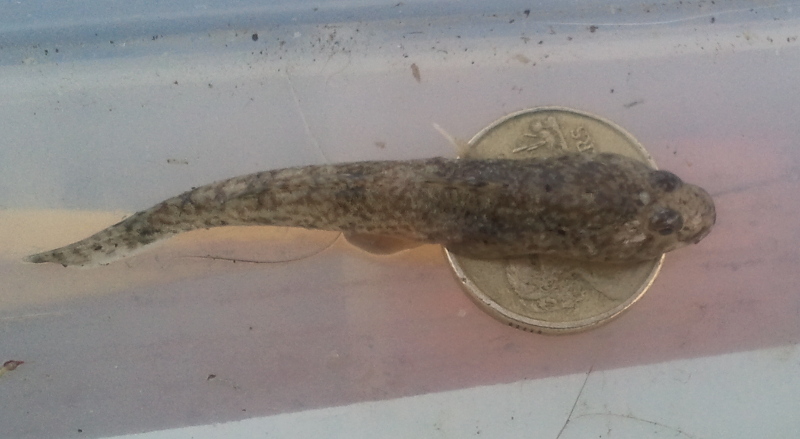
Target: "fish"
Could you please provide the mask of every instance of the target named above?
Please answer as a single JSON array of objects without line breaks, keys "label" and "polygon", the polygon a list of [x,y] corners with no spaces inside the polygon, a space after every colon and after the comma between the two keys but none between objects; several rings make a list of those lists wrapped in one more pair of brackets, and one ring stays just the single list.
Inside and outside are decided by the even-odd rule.
[{"label": "fish", "polygon": [[373,253],[386,254],[423,244],[439,244],[454,254],[480,259],[493,259],[539,255],[552,255],[572,260],[623,263],[656,259],[665,253],[698,242],[708,235],[717,219],[713,199],[703,188],[684,182],[672,172],[654,169],[637,160],[613,153],[566,153],[558,156],[517,159],[432,158],[400,161],[369,161],[296,167],[258,172],[197,187],[139,212],[87,238],[67,246],[29,256],[26,261],[36,263],[54,262],[65,266],[104,265],[180,233],[198,229],[226,226],[285,226],[342,232],[352,244]]}]

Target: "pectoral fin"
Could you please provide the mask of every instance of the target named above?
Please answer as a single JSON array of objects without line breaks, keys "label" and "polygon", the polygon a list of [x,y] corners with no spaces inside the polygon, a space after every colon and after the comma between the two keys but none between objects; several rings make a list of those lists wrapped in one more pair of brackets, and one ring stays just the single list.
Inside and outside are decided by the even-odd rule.
[{"label": "pectoral fin", "polygon": [[402,238],[384,235],[366,234],[357,234],[345,233],[344,236],[349,243],[369,253],[384,255],[395,253],[422,245],[422,243]]}]

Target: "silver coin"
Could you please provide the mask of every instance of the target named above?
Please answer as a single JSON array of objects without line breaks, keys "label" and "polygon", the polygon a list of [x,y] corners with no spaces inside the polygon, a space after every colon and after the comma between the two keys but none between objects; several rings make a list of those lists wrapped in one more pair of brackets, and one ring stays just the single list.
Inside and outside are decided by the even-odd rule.
[{"label": "silver coin", "polygon": [[[608,264],[560,259],[555,257],[534,255],[528,257],[497,260],[480,260],[455,255],[445,250],[448,259],[458,279],[467,293],[477,304],[494,317],[510,326],[533,332],[555,334],[587,330],[608,321],[617,316],[643,296],[657,275],[663,262],[663,255],[656,260],[624,264]],[[587,113],[560,107],[538,107],[507,115],[481,131],[470,142],[465,158],[524,158],[556,155],[566,152],[611,152],[637,159],[656,169],[655,162],[635,138],[614,123]]]}]

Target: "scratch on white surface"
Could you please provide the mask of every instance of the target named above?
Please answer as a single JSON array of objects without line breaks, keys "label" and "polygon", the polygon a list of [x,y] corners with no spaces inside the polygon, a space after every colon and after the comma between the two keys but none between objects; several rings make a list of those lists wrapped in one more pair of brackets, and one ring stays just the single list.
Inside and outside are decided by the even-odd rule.
[{"label": "scratch on white surface", "polygon": [[435,129],[445,138],[456,151],[458,158],[463,158],[469,153],[470,147],[469,143],[463,140],[459,139],[452,135],[442,127],[438,124],[434,122],[432,124]]},{"label": "scratch on white surface", "polygon": [[234,263],[270,264],[293,262],[303,260],[317,255],[333,246],[344,234],[339,233],[325,246],[311,253],[302,255],[296,257],[285,259],[268,260],[266,259],[254,259],[220,256],[216,256],[211,254],[205,255],[191,255],[181,256],[186,258],[203,259],[226,261]]},{"label": "scratch on white surface", "polygon": [[17,321],[34,318],[53,316],[57,316],[67,314],[67,312],[63,311],[55,311],[51,312],[47,312],[33,313],[11,316],[4,317],[0,317],[0,321]]},{"label": "scratch on white surface", "polygon": [[284,71],[285,73],[285,77],[289,86],[292,98],[300,117],[307,135],[309,137],[316,148],[320,152],[326,163],[331,163],[330,159],[321,147],[321,146],[311,130],[311,129],[293,83],[292,78],[289,72],[288,66]]},{"label": "scratch on white surface", "polygon": [[[591,366],[575,399],[572,407],[561,429],[555,439],[560,439],[569,424],[574,420],[595,417],[620,418],[650,425],[671,431],[682,437],[690,439],[700,439],[699,437],[688,433],[684,431],[680,428],[655,421],[634,416],[630,414],[622,414],[605,412],[587,413],[578,415],[573,418],[575,410],[582,397],[590,375],[594,367]],[[611,431],[611,427],[609,427],[609,434]]]},{"label": "scratch on white surface", "polygon": [[681,437],[684,437],[690,439],[700,439],[700,437],[695,435],[690,434],[677,427],[672,426],[655,421],[645,419],[630,415],[611,413],[588,413],[577,416],[575,419],[586,418],[590,417],[621,418],[662,428],[674,432]]},{"label": "scratch on white surface", "polygon": [[322,68],[323,72],[326,70],[330,62],[336,54],[340,53],[344,53],[346,56],[346,60],[345,64],[336,70],[327,75],[325,81],[326,85],[329,85],[331,79],[340,74],[344,72],[351,66],[352,62],[352,52],[349,50],[344,50],[341,52],[332,51],[327,58]]},{"label": "scratch on white surface", "polygon": [[562,435],[566,428],[569,424],[576,407],[582,395],[587,383],[593,368],[593,364],[587,372],[586,376],[582,385],[576,397],[572,407],[561,429],[555,439],[559,439]]}]

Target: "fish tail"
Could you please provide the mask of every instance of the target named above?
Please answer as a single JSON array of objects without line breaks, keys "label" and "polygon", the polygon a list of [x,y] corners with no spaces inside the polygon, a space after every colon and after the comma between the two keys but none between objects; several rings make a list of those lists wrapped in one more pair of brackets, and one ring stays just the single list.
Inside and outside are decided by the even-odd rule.
[{"label": "fish tail", "polygon": [[226,217],[225,204],[242,195],[246,188],[244,177],[240,177],[199,187],[164,201],[146,210],[138,212],[123,220],[89,237],[66,246],[26,257],[25,261],[35,263],[52,262],[67,266],[103,265],[126,256],[130,256],[141,248],[179,233],[202,228],[229,225],[237,225],[237,221]]},{"label": "fish tail", "polygon": [[132,254],[140,248],[173,235],[180,232],[167,228],[156,229],[148,224],[154,208],[139,212],[120,222],[89,237],[66,246],[44,252],[31,255],[25,258],[25,262],[38,263],[52,262],[67,266],[101,265]]}]

